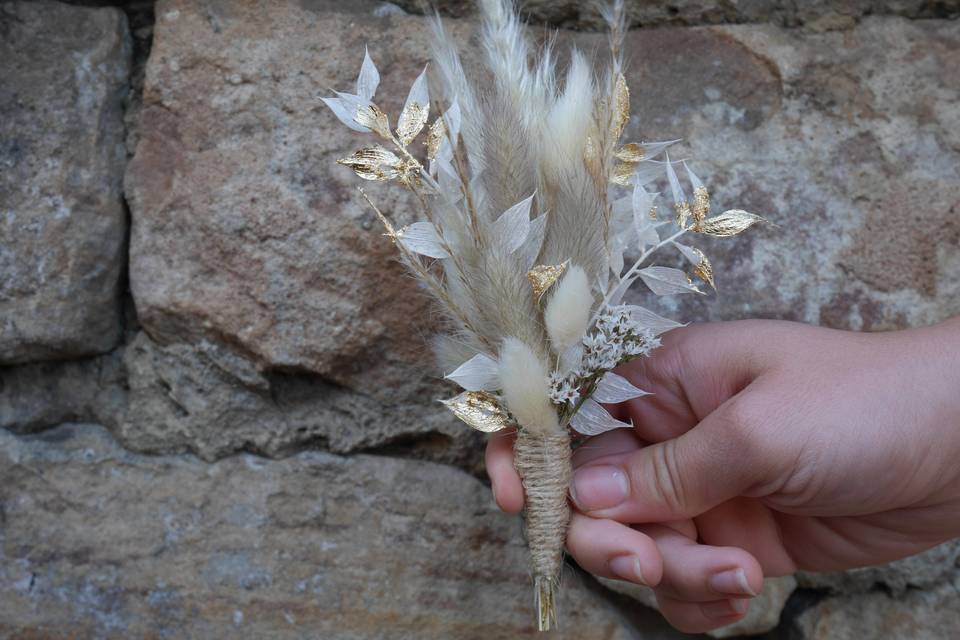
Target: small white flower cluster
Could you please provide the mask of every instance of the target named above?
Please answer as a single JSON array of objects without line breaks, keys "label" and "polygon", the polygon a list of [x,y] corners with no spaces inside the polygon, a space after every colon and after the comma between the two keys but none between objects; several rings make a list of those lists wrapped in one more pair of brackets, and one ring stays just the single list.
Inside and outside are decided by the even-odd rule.
[{"label": "small white flower cluster", "polygon": [[652,350],[660,346],[661,340],[649,329],[632,319],[627,307],[609,307],[595,322],[596,331],[588,334],[582,339],[584,350],[580,366],[564,376],[554,371],[548,378],[551,402],[560,405],[566,404],[575,405],[580,399],[580,390],[587,381],[628,361],[641,356],[648,356]]},{"label": "small white flower cluster", "polygon": [[630,314],[626,307],[611,307],[599,316],[595,324],[597,331],[587,336],[582,340],[585,348],[581,371],[587,375],[612,369],[626,361],[641,356],[647,356],[652,350],[660,345],[660,340],[650,330],[631,318]]},{"label": "small white flower cluster", "polygon": [[565,376],[555,372],[551,373],[548,379],[549,385],[549,396],[551,401],[555,404],[561,405],[567,403],[574,406],[578,401],[580,397],[579,387],[582,380],[577,370]]}]

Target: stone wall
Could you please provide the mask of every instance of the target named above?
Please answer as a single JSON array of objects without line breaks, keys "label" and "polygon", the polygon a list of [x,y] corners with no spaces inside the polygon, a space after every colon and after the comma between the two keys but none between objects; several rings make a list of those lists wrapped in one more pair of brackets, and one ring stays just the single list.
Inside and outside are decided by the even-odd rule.
[{"label": "stone wall", "polygon": [[[0,3],[0,458],[0,638],[512,638],[530,633],[530,602],[520,522],[494,511],[480,468],[482,439],[453,422],[434,401],[444,393],[423,343],[430,329],[407,322],[428,308],[354,191],[353,175],[333,163],[356,143],[316,98],[352,81],[366,42],[384,74],[380,94],[394,111],[428,55],[424,19],[385,2],[140,1],[125,3]],[[957,2],[859,2],[844,3],[631,3],[630,83],[635,99],[632,138],[683,138],[719,202],[761,212],[778,226],[710,247],[721,296],[664,307],[687,320],[772,316],[855,330],[883,330],[926,324],[960,313],[960,26]],[[949,638],[960,634],[960,544],[951,544],[887,567],[774,581],[749,622],[725,634],[768,632],[770,638]],[[571,566],[565,578],[564,638],[680,638],[643,604],[646,594],[615,594]],[[532,18],[581,29],[559,35],[590,50],[603,42],[590,13],[558,0],[526,4]],[[448,22],[471,56],[473,23],[468,15]],[[379,200],[402,212],[402,196],[384,191]],[[440,3],[445,12],[463,16],[459,2]]]}]

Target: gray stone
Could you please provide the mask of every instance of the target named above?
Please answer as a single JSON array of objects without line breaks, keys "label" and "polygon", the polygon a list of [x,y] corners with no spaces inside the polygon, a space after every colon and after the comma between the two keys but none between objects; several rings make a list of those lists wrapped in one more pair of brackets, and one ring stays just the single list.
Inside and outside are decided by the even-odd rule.
[{"label": "gray stone", "polygon": [[[707,635],[716,638],[726,638],[765,633],[777,627],[785,604],[797,586],[797,580],[792,576],[765,579],[763,591],[750,602],[750,607],[746,616],[737,623],[708,632]],[[601,584],[614,591],[630,597],[648,607],[657,609],[657,602],[653,589],[619,580],[599,578]]]},{"label": "gray stone", "polygon": [[115,8],[90,9],[55,3],[4,2],[0,7],[0,164],[0,318],[0,364],[83,356],[108,351],[119,341],[121,331],[119,293],[126,225],[121,185],[125,160],[123,106],[128,81],[130,50],[125,17]]},{"label": "gray stone", "polygon": [[241,450],[259,452],[271,456],[281,456],[310,445],[341,453],[405,443],[407,453],[479,471],[482,459],[478,452],[482,445],[482,434],[470,432],[444,415],[424,410],[423,403],[400,400],[386,407],[377,396],[346,389],[320,376],[258,372],[246,359],[213,342],[202,341],[194,345],[158,345],[141,333],[127,346],[124,357],[129,383],[129,406],[118,427],[118,435],[125,445],[138,451],[163,452],[193,451],[208,461]]},{"label": "gray stone", "polygon": [[[0,638],[332,638],[357,640],[395,638],[489,640],[532,634],[532,601],[526,551],[518,518],[499,513],[481,482],[449,466],[366,455],[344,458],[325,453],[303,453],[279,462],[241,454],[209,466],[190,456],[148,457],[128,453],[115,444],[105,430],[93,425],[69,425],[32,437],[0,432]],[[619,613],[571,575],[565,579],[561,604],[563,631],[550,637],[627,639],[645,637],[622,621]]]},{"label": "gray stone", "polygon": [[804,611],[795,622],[805,640],[860,640],[866,638],[882,638],[886,640],[942,640],[959,637],[960,631],[960,574],[955,574],[953,578],[930,590],[911,590],[899,596],[880,591],[827,599]]},{"label": "gray stone", "polygon": [[[626,0],[628,23],[634,26],[675,25],[709,25],[733,23],[770,23],[785,27],[805,26],[813,30],[849,28],[860,18],[870,15],[888,15],[915,18],[954,18],[960,14],[960,2],[953,0],[934,2],[926,0],[847,0],[840,2],[825,0],[807,0],[800,2],[785,0],[728,0],[719,2],[703,0],[673,0],[666,2],[651,0]],[[520,0],[519,4],[524,15],[530,20],[536,22],[543,21],[568,28],[597,30],[606,28],[597,6],[609,3],[588,3],[575,0]],[[444,15],[461,17],[474,15],[476,4],[475,0],[440,0],[434,3]],[[392,4],[416,13],[422,10],[423,4],[417,0],[397,0]]]},{"label": "gray stone", "polygon": [[799,584],[804,587],[826,589],[840,593],[854,593],[865,592],[881,587],[899,597],[910,589],[933,587],[943,582],[952,580],[957,575],[960,564],[960,538],[940,545],[923,553],[881,566],[864,568],[842,572],[828,573],[798,573]]}]

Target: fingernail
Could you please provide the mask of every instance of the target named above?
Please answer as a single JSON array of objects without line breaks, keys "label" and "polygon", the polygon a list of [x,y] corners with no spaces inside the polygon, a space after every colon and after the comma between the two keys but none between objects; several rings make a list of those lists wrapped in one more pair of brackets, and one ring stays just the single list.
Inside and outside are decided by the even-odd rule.
[{"label": "fingernail", "polygon": [[709,577],[708,581],[710,588],[719,593],[727,595],[756,596],[757,594],[750,586],[744,571],[741,567],[736,569],[727,570],[716,573]]},{"label": "fingernail", "polygon": [[728,618],[745,614],[748,608],[748,601],[739,599],[725,600],[705,603],[700,606],[701,610],[705,617],[712,619],[719,619]]},{"label": "fingernail", "polygon": [[578,508],[584,511],[592,511],[614,507],[622,503],[627,497],[629,493],[629,482],[621,467],[606,465],[583,467],[575,472],[571,486],[571,496]]},{"label": "fingernail", "polygon": [[615,557],[609,561],[609,567],[611,572],[618,577],[625,580],[643,585],[647,585],[643,575],[639,558],[631,555],[623,555]]}]

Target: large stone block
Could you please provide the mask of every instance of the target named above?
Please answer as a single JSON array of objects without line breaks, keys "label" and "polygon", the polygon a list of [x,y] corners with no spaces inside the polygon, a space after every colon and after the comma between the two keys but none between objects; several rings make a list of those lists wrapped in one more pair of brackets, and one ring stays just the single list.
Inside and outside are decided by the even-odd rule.
[{"label": "large stone block", "polygon": [[121,331],[119,281],[123,269],[126,226],[122,192],[122,178],[125,162],[123,106],[128,84],[130,49],[125,16],[115,8],[90,9],[51,2],[4,2],[0,10],[0,260],[0,364],[73,357],[109,351],[119,340]]},{"label": "large stone block", "polygon": [[[946,18],[960,16],[960,2],[953,0],[934,2],[926,0],[846,0],[839,2],[828,0],[805,0],[801,2],[786,0],[739,0],[718,2],[714,0],[625,0],[628,23],[633,26],[726,24],[731,23],[770,23],[786,27],[805,27],[817,30],[848,28],[859,18],[869,15],[891,15],[915,18]],[[544,21],[565,27],[580,29],[604,29],[605,23],[599,9],[607,3],[591,3],[574,0],[519,0],[519,5],[523,14],[533,21]],[[433,3],[445,15],[464,17],[474,14],[476,5],[475,0],[441,0]],[[393,3],[409,11],[421,11],[424,5],[416,0],[397,0]]]},{"label": "large stone block", "polygon": [[[417,461],[365,456],[344,458],[324,453],[304,453],[278,462],[241,454],[210,465],[191,457],[145,457],[125,452],[101,427],[74,424],[31,437],[0,431],[0,638],[333,638],[354,640],[396,638],[484,640],[515,638],[535,633],[526,549],[517,519],[498,512],[481,482],[451,467]],[[571,575],[565,579],[561,604],[563,630],[551,637],[620,639],[650,637],[630,629],[618,612]]]}]

